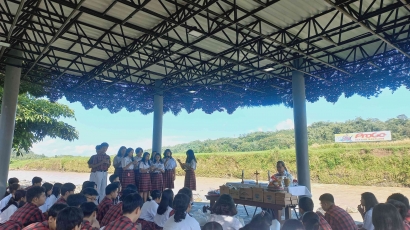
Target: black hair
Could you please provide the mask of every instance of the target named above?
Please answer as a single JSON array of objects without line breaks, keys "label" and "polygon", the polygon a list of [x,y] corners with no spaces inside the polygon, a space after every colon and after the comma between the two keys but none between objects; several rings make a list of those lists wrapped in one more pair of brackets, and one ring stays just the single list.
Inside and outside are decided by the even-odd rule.
[{"label": "black hair", "polygon": [[11,184],[9,187],[9,192],[12,193],[16,191],[20,188],[20,185],[18,184]]},{"label": "black hair", "polygon": [[134,149],[132,148],[127,148],[125,153],[124,157],[126,157],[130,154],[129,153],[134,151]]},{"label": "black hair", "polygon": [[290,220],[286,220],[281,229],[282,230],[305,230],[304,226],[303,225],[299,220],[293,219],[288,219]]},{"label": "black hair", "polygon": [[170,149],[166,149],[163,154],[164,159],[166,157],[166,153],[169,152],[170,152],[170,156],[172,159],[172,151]]},{"label": "black hair", "polygon": [[191,189],[186,187],[183,187],[183,188],[179,190],[177,194],[183,194],[187,195],[190,199],[193,198],[193,194]]},{"label": "black hair", "polygon": [[153,158],[153,162],[156,163],[157,163],[156,160],[156,156],[159,156],[160,157],[159,162],[161,163],[162,162],[161,159],[161,154],[160,153],[156,153],[154,157]]},{"label": "black hair", "polygon": [[124,198],[129,195],[138,192],[135,190],[130,189],[126,189],[122,191],[122,196],[120,198],[121,202],[123,199]]},{"label": "black hair", "polygon": [[303,225],[304,225],[306,230],[319,230],[320,226],[320,219],[318,215],[312,211],[305,212],[302,218]]},{"label": "black hair", "polygon": [[133,212],[138,208],[142,209],[141,208],[143,204],[143,200],[141,196],[137,193],[133,193],[123,197],[122,204],[123,215],[124,214],[129,214]]},{"label": "black hair", "polygon": [[159,204],[157,211],[157,214],[162,215],[165,213],[168,208],[168,207],[172,207],[173,205],[174,194],[172,190],[171,189],[167,189],[163,191],[161,201]]},{"label": "black hair", "polygon": [[53,195],[56,197],[58,197],[60,195],[61,191],[62,184],[60,183],[55,183],[53,187],[52,194]]},{"label": "black hair", "polygon": [[189,206],[190,202],[191,202],[189,197],[187,195],[180,193],[176,195],[173,202],[173,208],[175,211],[174,217],[174,221],[177,223],[182,221],[182,220],[186,218],[186,212]]},{"label": "black hair", "polygon": [[39,198],[42,194],[43,192],[44,194],[45,190],[43,187],[38,186],[34,186],[34,187],[29,188],[26,193],[26,201],[29,203],[31,203],[34,198]]},{"label": "black hair", "polygon": [[146,161],[145,157],[148,155],[150,155],[150,153],[146,152],[144,152],[141,162],[145,163],[144,164],[148,163],[150,165],[151,165],[151,163],[149,159],[148,162]]},{"label": "black hair", "polygon": [[217,222],[209,222],[205,224],[202,228],[202,230],[223,230],[223,229],[222,225]]},{"label": "black hair", "polygon": [[274,218],[270,211],[262,211],[262,212],[254,216],[250,222],[242,228],[240,229],[243,230],[252,230],[256,229],[261,230],[270,230],[270,226],[272,225],[272,220],[273,222]]},{"label": "black hair", "polygon": [[18,203],[22,198],[26,197],[26,191],[24,190],[16,190],[13,198],[13,196],[12,196],[9,201],[4,208],[0,210],[0,212],[2,212],[6,210],[6,209],[12,205],[14,205],[18,208],[20,207]]},{"label": "black hair", "polygon": [[97,207],[98,208],[96,204],[92,202],[86,202],[82,204],[81,205],[80,207],[83,213],[84,217],[90,217],[93,213],[97,211]]},{"label": "black hair", "polygon": [[370,210],[372,208],[378,204],[377,198],[376,198],[374,194],[369,192],[366,192],[361,194],[361,197],[364,201],[365,206],[365,210],[366,212]]},{"label": "black hair", "polygon": [[102,142],[104,143],[101,143],[100,147],[109,147],[109,144],[106,142]]},{"label": "black hair", "polygon": [[71,230],[78,226],[81,226],[84,217],[83,213],[81,209],[76,207],[67,207],[59,212],[57,216],[56,225],[56,230]]},{"label": "black hair", "polygon": [[98,144],[95,148],[96,151],[100,150],[101,148],[100,144],[99,146]]},{"label": "black hair", "polygon": [[194,151],[190,149],[185,153],[187,154],[186,163],[191,163],[191,162],[193,159],[196,163],[197,161],[195,157]]},{"label": "black hair", "polygon": [[314,204],[311,198],[307,197],[303,197],[301,198],[300,198],[298,203],[299,207],[299,208],[303,209],[304,213],[305,212],[313,211],[314,208]]},{"label": "black hair", "polygon": [[97,196],[99,195],[98,191],[93,188],[86,188],[82,190],[81,193],[85,195],[93,196]]},{"label": "black hair", "polygon": [[[117,156],[120,157],[121,157],[121,156],[122,149],[128,149],[124,146],[121,146],[119,150],[118,151]],[[124,156],[125,156],[125,155],[124,154]]]},{"label": "black hair", "polygon": [[84,181],[82,187],[82,189],[89,188],[95,188],[96,184],[95,182],[91,181]]},{"label": "black hair", "polygon": [[45,188],[45,193],[47,197],[50,195],[46,194],[53,189],[53,184],[46,182],[41,186]]},{"label": "black hair", "polygon": [[138,154],[139,152],[143,152],[143,149],[141,147],[137,147],[135,150],[135,153]]},{"label": "black hair", "polygon": [[391,199],[399,201],[403,203],[407,206],[408,209],[410,209],[409,200],[407,197],[400,193],[395,193],[391,195],[386,199],[389,200]]},{"label": "black hair", "polygon": [[328,193],[326,193],[322,194],[319,198],[319,200],[323,202],[323,201],[333,203],[334,205],[334,199],[333,195]]},{"label": "black hair", "polygon": [[111,183],[113,184],[109,184],[105,189],[105,193],[106,195],[110,195],[110,194],[118,189],[119,189],[119,187],[117,183]]},{"label": "black hair", "polygon": [[67,192],[75,191],[76,187],[73,183],[66,183],[62,185],[61,190],[61,195],[64,196],[65,196]]},{"label": "black hair", "polygon": [[389,200],[388,199],[387,203],[391,204],[397,208],[403,220],[406,218],[408,211],[408,209],[405,204],[399,201],[395,200],[391,200],[393,199]]},{"label": "black hair", "polygon": [[285,171],[289,171],[288,170],[284,162],[285,161],[278,161],[277,164],[278,166],[279,164],[282,165],[285,169]]},{"label": "black hair", "polygon": [[154,200],[160,198],[161,198],[162,193],[160,193],[162,192],[158,190],[154,190],[150,192],[151,199],[148,200]]},{"label": "black hair", "polygon": [[116,178],[118,178],[120,177],[116,174],[114,174],[110,176],[109,179],[110,183],[113,183]]},{"label": "black hair", "polygon": [[212,214],[221,215],[234,216],[237,214],[237,210],[234,202],[232,198],[229,194],[222,194],[218,199],[214,205],[213,205],[211,210]]},{"label": "black hair", "polygon": [[375,228],[373,229],[378,230],[403,230],[404,228],[403,224],[403,220],[399,213],[399,212],[396,207],[391,204],[384,204],[382,203],[377,205],[373,208],[372,217],[372,222]]},{"label": "black hair", "polygon": [[9,178],[8,181],[8,185],[10,186],[12,184],[18,184],[19,183],[19,179],[15,177],[11,177],[13,178]]},{"label": "black hair", "polygon": [[130,185],[127,185],[125,189],[130,189],[136,191],[138,191],[138,187],[137,186],[133,184],[128,184]]},{"label": "black hair", "polygon": [[82,204],[87,202],[87,199],[85,195],[80,193],[76,194],[72,194],[68,196],[67,201],[66,201],[69,206],[78,207]]},{"label": "black hair", "polygon": [[38,177],[33,177],[32,181],[32,185],[39,183],[43,182],[42,181],[42,178]]},{"label": "black hair", "polygon": [[59,212],[68,207],[68,205],[63,203],[58,203],[53,205],[52,205],[48,211],[48,217],[51,217],[49,216],[56,218]]}]

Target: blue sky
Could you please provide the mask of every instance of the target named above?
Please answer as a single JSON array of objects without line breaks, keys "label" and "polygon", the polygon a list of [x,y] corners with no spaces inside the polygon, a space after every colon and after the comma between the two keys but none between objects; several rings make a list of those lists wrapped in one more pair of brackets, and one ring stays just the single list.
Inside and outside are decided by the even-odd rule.
[{"label": "blue sky", "polygon": [[[108,154],[115,154],[121,145],[134,148],[139,147],[146,149],[151,148],[153,114],[143,115],[138,112],[129,113],[125,109],[113,115],[107,110],[101,110],[97,108],[86,110],[78,103],[70,103],[63,99],[58,102],[67,105],[75,111],[76,119],[63,120],[76,127],[80,135],[79,139],[73,142],[47,138],[42,142],[35,144],[32,149],[35,153],[49,156],[60,155],[74,155],[89,156],[94,154],[94,146],[102,142],[108,142],[110,146]],[[293,114],[292,109],[281,106],[259,107],[238,109],[231,115],[224,113],[216,112],[210,115],[198,110],[188,115],[184,110],[177,116],[170,113],[164,114],[163,129],[163,146],[172,145],[197,140],[215,139],[222,137],[234,137],[251,132],[260,131],[270,131],[293,128]],[[315,103],[307,103],[307,116],[308,124],[319,121],[344,121],[358,117],[367,118],[375,118],[386,120],[401,114],[410,115],[410,106],[403,102],[410,98],[410,91],[403,87],[393,93],[389,90],[384,90],[382,94],[377,97],[367,98],[356,96],[349,98],[341,97],[337,103],[333,104],[321,99]]]}]

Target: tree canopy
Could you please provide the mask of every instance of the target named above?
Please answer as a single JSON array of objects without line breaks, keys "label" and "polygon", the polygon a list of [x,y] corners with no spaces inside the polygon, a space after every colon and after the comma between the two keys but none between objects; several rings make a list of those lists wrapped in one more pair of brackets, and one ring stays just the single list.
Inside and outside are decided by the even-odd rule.
[{"label": "tree canopy", "polygon": [[[163,147],[163,149],[170,148],[174,152],[184,152],[188,149],[192,149],[196,152],[237,152],[258,151],[276,149],[286,149],[294,147],[294,130],[282,130],[271,132],[255,132],[239,136],[238,138],[220,138],[215,140],[195,141],[170,147]],[[374,118],[366,119],[358,118],[344,122],[318,122],[311,124],[308,128],[308,135],[309,145],[316,144],[334,143],[334,134],[344,133],[382,131],[391,131],[393,140],[400,140],[410,138],[410,119],[405,115],[400,115],[395,118],[390,119],[386,121],[382,121]]]},{"label": "tree canopy", "polygon": [[[65,105],[54,102],[51,102],[45,99],[35,97],[27,92],[26,87],[28,86],[23,84],[18,99],[16,118],[13,143],[13,149],[17,152],[17,156],[21,154],[24,149],[25,152],[29,151],[33,144],[42,141],[45,137],[60,138],[64,140],[72,141],[79,138],[78,131],[72,126],[60,120],[63,118],[68,118],[75,119],[74,111]],[[3,88],[0,88],[0,103],[1,103],[3,92]],[[34,92],[38,90],[33,89],[29,92]]]}]

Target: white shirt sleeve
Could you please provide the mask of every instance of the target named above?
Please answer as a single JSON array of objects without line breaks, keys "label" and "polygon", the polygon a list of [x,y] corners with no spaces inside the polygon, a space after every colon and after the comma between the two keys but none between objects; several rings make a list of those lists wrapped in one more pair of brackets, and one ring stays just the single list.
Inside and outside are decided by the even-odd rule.
[{"label": "white shirt sleeve", "polygon": [[193,159],[190,164],[190,165],[193,170],[196,170],[196,165],[197,165],[195,161]]},{"label": "white shirt sleeve", "polygon": [[363,226],[366,230],[374,230],[374,227],[372,221],[372,214],[373,208],[366,212],[364,219]]},{"label": "white shirt sleeve", "polygon": [[12,196],[12,194],[9,194],[9,195],[3,198],[0,202],[0,210],[2,210],[7,204],[11,198]]}]

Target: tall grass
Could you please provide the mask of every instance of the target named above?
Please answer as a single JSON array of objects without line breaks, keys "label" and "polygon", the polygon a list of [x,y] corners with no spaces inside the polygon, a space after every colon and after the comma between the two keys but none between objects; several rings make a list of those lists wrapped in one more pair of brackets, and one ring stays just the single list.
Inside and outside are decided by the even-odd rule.
[{"label": "tall grass", "polygon": [[[332,144],[320,145],[314,145],[309,148],[310,166],[310,175],[313,182],[358,185],[397,186],[410,186],[410,140],[403,141],[376,143]],[[261,173],[260,178],[265,181],[267,177],[267,171],[275,172],[276,164],[277,160],[283,160],[293,175],[297,176],[295,149],[290,149],[285,150],[273,149],[275,150],[252,152],[208,153],[197,153],[198,167],[196,171],[196,176],[207,177],[229,177],[240,178],[242,170],[244,170],[246,179],[254,179],[254,172],[257,170]],[[80,157],[60,156],[62,157],[27,160],[12,160],[10,169],[38,170],[68,171],[73,172],[89,172],[90,170],[87,165],[88,157]],[[186,155],[182,153],[178,153],[173,156],[184,161]],[[179,167],[176,174],[183,175],[184,173]],[[112,166],[109,172],[113,172]]]}]

